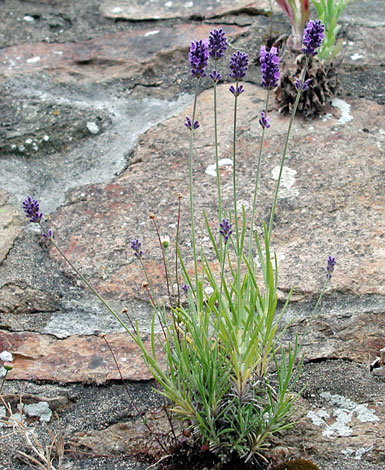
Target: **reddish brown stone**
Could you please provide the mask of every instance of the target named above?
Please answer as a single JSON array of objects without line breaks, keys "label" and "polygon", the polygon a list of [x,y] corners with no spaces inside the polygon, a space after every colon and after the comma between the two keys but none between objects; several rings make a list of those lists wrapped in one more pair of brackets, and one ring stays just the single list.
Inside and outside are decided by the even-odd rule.
[{"label": "reddish brown stone", "polygon": [[[167,435],[171,436],[171,431],[170,424],[163,410],[148,411],[141,420],[139,417],[132,422],[127,423],[123,422],[111,425],[105,429],[99,431],[79,432],[74,435],[69,443],[73,450],[79,447],[86,448],[93,453],[102,454],[146,455],[154,459],[160,458],[163,454],[162,450],[159,443],[155,437],[155,433],[163,441],[163,445],[171,442]],[[179,426],[175,421],[174,426],[178,433]],[[143,424],[143,419],[146,420],[147,426]]]},{"label": "reddish brown stone", "polygon": [[[383,106],[362,100],[344,103],[344,117],[352,117],[350,121],[343,123],[340,108],[330,108],[331,116],[324,121],[318,118],[311,123],[296,119],[285,165],[294,176],[283,182],[277,208],[272,242],[279,262],[279,285],[282,293],[293,287],[298,299],[317,295],[324,281],[327,256],[334,255],[338,263],[329,289],[352,294],[385,294],[385,252],[383,248],[385,205],[382,150],[385,138],[378,127],[383,118]],[[71,193],[72,204],[61,210],[53,220],[59,242],[67,255],[79,265],[85,264],[97,286],[110,296],[124,299],[134,294],[143,296],[141,285],[144,278],[139,265],[131,254],[129,241],[139,237],[143,244],[144,264],[159,293],[165,294],[163,268],[158,243],[148,213],[155,212],[161,233],[174,237],[177,212],[177,193],[182,192],[181,249],[188,268],[192,267],[191,257],[188,201],[188,133],[183,125],[184,117],[192,112],[190,107],[147,132],[140,141],[130,167],[113,184],[94,186]],[[214,163],[213,139],[212,90],[199,96],[197,116],[201,124],[194,147],[194,181],[197,243],[202,245],[210,260],[213,254],[201,214],[205,210],[214,233],[217,229],[215,176],[206,175],[205,170]],[[251,203],[260,134],[257,115],[263,107],[264,91],[246,83],[246,92],[239,99],[237,158],[238,199]],[[258,233],[269,214],[275,187],[272,172],[279,164],[289,118],[271,112],[272,126],[266,134],[256,220]],[[233,100],[226,84],[218,89],[220,158],[231,158]],[[231,165],[221,169],[224,208],[232,210],[232,176]]]},{"label": "reddish brown stone", "polygon": [[188,2],[183,0],[161,1],[147,0],[141,1],[133,0],[104,0],[100,7],[101,14],[109,18],[123,18],[129,20],[154,20],[176,18],[189,18],[194,16],[210,18],[235,13],[242,11],[263,11],[267,9],[269,5],[261,0],[257,1],[243,0],[223,0],[219,2],[215,0],[196,0]]},{"label": "reddish brown stone", "polygon": [[[27,332],[18,333],[14,332],[0,331],[0,350],[12,352],[14,359],[13,368],[8,376],[8,380],[43,380],[67,383],[68,382],[90,382],[103,383],[109,380],[120,380],[120,376],[112,356],[105,342],[102,338],[94,336],[73,336],[60,341],[50,336]],[[148,380],[152,378],[142,358],[140,350],[127,333],[116,333],[105,336],[117,358],[123,377],[130,380]],[[150,343],[146,340],[144,344],[150,348]],[[162,358],[161,348],[159,347],[159,358]]]},{"label": "reddish brown stone", "polygon": [[[44,70],[54,74],[57,78],[66,79],[83,77],[84,79],[101,81],[106,80],[119,76],[119,78],[130,78],[141,73],[151,62],[160,53],[165,61],[167,54],[182,48],[187,50],[192,39],[207,37],[213,25],[196,25],[182,24],[177,27],[113,33],[87,41],[76,43],[38,43],[26,44],[0,49],[0,77],[7,77]],[[225,26],[229,37],[236,37],[245,29],[235,26]]]},{"label": "reddish brown stone", "polygon": [[319,318],[313,323],[309,336],[306,340],[306,360],[333,359],[338,358],[351,360],[359,363],[368,364],[375,358],[377,353],[385,344],[385,333],[384,329],[385,321],[385,314],[363,314],[361,315],[353,315],[347,318],[330,315]]}]

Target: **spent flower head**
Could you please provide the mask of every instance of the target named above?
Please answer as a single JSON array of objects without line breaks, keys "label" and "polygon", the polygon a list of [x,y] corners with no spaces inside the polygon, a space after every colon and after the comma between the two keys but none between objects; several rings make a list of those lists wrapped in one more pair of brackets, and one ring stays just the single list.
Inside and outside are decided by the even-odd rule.
[{"label": "spent flower head", "polygon": [[303,35],[302,41],[304,46],[301,50],[303,53],[314,57],[317,53],[316,49],[318,49],[321,44],[324,37],[324,31],[325,29],[323,25],[320,20],[314,20],[316,21],[309,20],[304,30]]},{"label": "spent flower head", "polygon": [[134,239],[136,240],[131,241],[131,248],[134,252],[134,254],[137,258],[141,259],[143,255],[143,253],[140,248],[141,248],[141,244],[138,239]]},{"label": "spent flower head", "polygon": [[209,39],[208,47],[209,51],[209,55],[215,60],[217,60],[224,56],[224,53],[227,48],[227,40],[224,32],[221,27],[219,30],[215,29],[209,33]]},{"label": "spent flower head", "polygon": [[279,65],[280,59],[277,53],[277,47],[272,47],[268,53],[265,46],[261,46],[260,51],[260,65],[262,76],[262,87],[268,89],[272,89],[276,87],[278,83],[280,76]]},{"label": "spent flower head", "polygon": [[230,71],[229,76],[235,80],[238,81],[242,80],[246,75],[246,72],[248,68],[248,55],[240,51],[236,51],[231,57],[229,67]]},{"label": "spent flower head", "polygon": [[43,215],[43,213],[39,212],[39,203],[35,200],[29,196],[23,201],[22,206],[23,204],[23,209],[26,215],[30,220],[29,221],[33,223],[40,223],[42,219]]},{"label": "spent flower head", "polygon": [[191,42],[189,56],[188,56],[190,64],[191,70],[192,75],[196,78],[200,78],[206,76],[205,70],[207,66],[209,54],[208,46],[206,41],[200,40]]},{"label": "spent flower head", "polygon": [[219,231],[222,236],[224,240],[224,243],[227,244],[229,238],[233,232],[231,229],[233,224],[229,222],[229,219],[227,219],[223,218],[221,223],[218,225],[220,225],[220,229]]},{"label": "spent flower head", "polygon": [[329,256],[328,258],[326,272],[327,270],[326,277],[329,281],[330,280],[332,276],[333,271],[336,264],[336,261],[334,257]]}]

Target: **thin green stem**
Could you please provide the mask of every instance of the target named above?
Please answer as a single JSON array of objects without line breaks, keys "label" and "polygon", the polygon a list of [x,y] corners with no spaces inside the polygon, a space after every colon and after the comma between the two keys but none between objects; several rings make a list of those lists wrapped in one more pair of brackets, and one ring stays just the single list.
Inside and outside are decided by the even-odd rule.
[{"label": "thin green stem", "polygon": [[181,200],[182,196],[178,194],[178,206],[177,227],[176,231],[175,252],[175,272],[177,287],[177,306],[180,307],[180,289],[178,271],[178,260],[179,240],[180,226],[181,204]]},{"label": "thin green stem", "polygon": [[53,245],[62,257],[68,264],[82,281],[92,292],[100,301],[115,318],[125,330],[131,334],[131,333],[121,318],[108,304],[104,299],[88,281],[84,277],[67,257],[52,238],[50,240]]},{"label": "thin green stem", "polygon": [[[262,127],[262,133],[259,148],[257,169],[255,185],[253,198],[252,211],[251,219],[250,224],[249,247],[249,257],[248,257],[250,264],[252,257],[252,249],[253,233],[254,221],[256,209],[256,202],[259,182],[261,162],[262,153],[264,140],[265,131],[265,127]],[[265,112],[267,116],[270,90],[268,89],[267,91],[265,105]]]},{"label": "thin green stem", "polygon": [[328,277],[324,283],[322,289],[315,306],[311,314],[310,319],[306,327],[300,344],[300,348],[302,348],[303,344],[304,341],[309,331],[309,330],[319,306],[327,287],[329,281]]},{"label": "thin green stem", "polygon": [[306,56],[306,60],[301,79],[300,84],[295,102],[291,116],[286,137],[284,148],[281,160],[280,169],[276,187],[275,192],[270,218],[268,236],[270,240],[271,235],[273,222],[277,201],[283,169],[286,157],[289,139],[291,131],[292,126],[302,92],[302,88],[306,74],[308,66],[309,60],[309,56]]},{"label": "thin green stem", "polygon": [[142,258],[138,257],[139,262],[146,279],[147,285],[145,288],[149,296],[152,305],[155,310],[159,310],[159,306],[157,305],[156,298],[152,284],[149,278],[146,270],[144,266]]},{"label": "thin green stem", "polygon": [[215,148],[216,169],[217,183],[218,205],[218,213],[219,221],[223,220],[222,219],[222,210],[221,187],[220,177],[219,164],[219,159],[218,138],[217,115],[217,84],[218,83],[214,82],[214,126]]},{"label": "thin green stem", "polygon": [[[239,254],[240,249],[239,230],[238,226],[237,205],[236,177],[236,141],[237,119],[237,103],[238,97],[236,92],[235,94],[234,106],[233,139],[233,192],[234,214],[234,219],[236,231],[237,253],[238,258],[240,258],[240,252]],[[238,88],[238,80],[236,83],[235,90],[239,89]]]},{"label": "thin green stem", "polygon": [[238,326],[239,325],[241,314],[241,300],[240,296],[241,282],[241,278],[240,274],[241,268],[241,250],[239,230],[238,223],[237,202],[236,173],[236,145],[237,123],[237,105],[238,97],[237,93],[238,87],[238,81],[236,82],[235,91],[236,89],[234,104],[234,116],[233,139],[233,190],[234,212],[234,220],[236,232],[236,244],[237,248],[236,252],[237,258],[236,285],[237,299],[237,318],[236,322]]},{"label": "thin green stem", "polygon": [[163,264],[164,266],[165,274],[167,289],[170,305],[171,307],[172,305],[172,301],[170,287],[170,283],[171,279],[169,276],[168,264],[167,263],[165,249],[164,247],[161,239],[159,230],[156,222],[155,217],[152,213],[151,215],[151,219],[155,228],[162,255]]},{"label": "thin green stem", "polygon": [[220,269],[221,269],[221,282],[220,287],[219,306],[219,310],[220,312],[221,301],[222,295],[223,285],[225,281],[224,276],[224,271],[226,254],[226,250],[227,244],[224,244],[223,259],[222,257]]},{"label": "thin green stem", "polygon": [[195,277],[195,285],[197,289],[198,283],[198,268],[196,252],[195,237],[194,211],[193,181],[193,163],[192,159],[193,155],[193,142],[194,126],[196,110],[199,82],[197,81],[194,100],[192,119],[192,124],[190,132],[189,153],[189,185],[190,207],[191,230],[192,236],[192,243],[194,263]]}]

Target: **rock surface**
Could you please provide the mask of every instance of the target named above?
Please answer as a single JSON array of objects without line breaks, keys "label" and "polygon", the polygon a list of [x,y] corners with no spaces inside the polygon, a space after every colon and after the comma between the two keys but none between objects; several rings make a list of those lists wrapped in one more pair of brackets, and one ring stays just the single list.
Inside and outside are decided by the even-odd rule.
[{"label": "rock surface", "polygon": [[[159,297],[166,295],[160,251],[148,213],[153,211],[162,234],[175,235],[178,193],[182,193],[181,248],[190,272],[192,268],[188,204],[188,132],[182,122],[191,113],[195,84],[189,73],[187,59],[189,41],[207,37],[210,30],[223,26],[231,40],[230,53],[239,47],[256,59],[260,45],[273,32],[290,33],[289,20],[275,10],[271,20],[261,12],[269,5],[258,1],[186,2],[142,2],[99,0],[34,1],[4,0],[0,12],[0,186],[0,351],[11,351],[15,359],[2,393],[15,414],[20,400],[26,405],[24,418],[43,443],[48,444],[45,419],[54,432],[60,429],[71,453],[66,453],[64,469],[146,469],[150,463],[141,461],[140,454],[153,455],[158,452],[139,416],[163,406],[137,348],[113,317],[97,302],[32,225],[27,226],[19,206],[28,194],[39,199],[59,244],[73,264],[97,287],[117,313],[126,312],[139,326],[147,342],[153,312],[142,287],[143,275],[130,250],[130,240],[141,238],[145,263]],[[326,259],[330,254],[337,258],[337,268],[305,341],[305,364],[298,390],[307,383],[299,401],[296,417],[300,424],[273,441],[271,456],[280,460],[297,457],[310,458],[324,470],[377,470],[385,465],[384,365],[369,369],[385,345],[385,287],[384,82],[385,49],[383,45],[385,22],[378,12],[383,6],[379,0],[350,3],[342,15],[340,35],[344,42],[343,62],[339,64],[342,86],[333,104],[320,119],[309,122],[296,118],[289,146],[275,220],[273,244],[279,263],[280,303],[293,286],[293,300],[284,318],[292,323],[284,339],[289,339],[306,328],[323,282]],[[205,209],[214,233],[217,229],[211,84],[208,79],[201,84],[197,107],[200,124],[194,146],[194,173],[197,237],[211,263],[213,256],[200,213]],[[238,111],[237,170],[241,205],[250,206],[260,135],[258,120],[265,99],[256,65],[252,59]],[[255,230],[260,236],[262,223],[268,220],[288,118],[277,114],[271,103],[272,126],[266,133]],[[218,88],[221,176],[225,207],[232,211],[232,124],[233,102],[227,78]],[[16,457],[26,442],[23,436],[0,441],[0,470],[25,470],[28,466]],[[99,333],[105,332],[121,368],[124,384],[106,345]],[[168,434],[167,420],[158,413],[145,415]],[[8,412],[0,405],[0,417]],[[10,430],[0,426],[0,434]]]}]

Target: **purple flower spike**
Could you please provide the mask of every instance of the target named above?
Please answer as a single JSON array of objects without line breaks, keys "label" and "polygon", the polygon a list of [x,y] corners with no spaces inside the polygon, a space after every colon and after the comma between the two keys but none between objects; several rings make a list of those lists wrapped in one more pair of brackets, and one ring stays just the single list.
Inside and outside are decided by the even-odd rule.
[{"label": "purple flower spike", "polygon": [[302,52],[311,56],[315,56],[317,54],[316,49],[318,49],[321,44],[324,37],[324,32],[325,28],[323,24],[322,24],[320,20],[316,20],[314,21],[310,20],[307,24],[305,29],[304,29],[302,42],[303,42],[304,47],[302,48]]},{"label": "purple flower spike", "polygon": [[260,53],[260,65],[262,76],[262,87],[269,89],[273,89],[277,86],[280,76],[279,65],[280,59],[277,54],[277,47],[272,47],[268,53],[265,46],[261,46]]},{"label": "purple flower spike", "polygon": [[242,80],[246,75],[246,72],[248,68],[248,55],[237,50],[231,57],[229,66],[230,70],[229,76],[235,80],[238,81]]},{"label": "purple flower spike", "polygon": [[206,75],[205,70],[207,66],[209,54],[208,46],[206,41],[199,40],[201,41],[193,41],[190,46],[189,59],[191,70],[192,75],[197,78],[205,77]]},{"label": "purple flower spike", "polygon": [[225,33],[222,29],[215,29],[209,33],[209,39],[209,45],[208,43],[209,55],[215,60],[217,60],[224,56],[224,53],[227,48],[227,41]]},{"label": "purple flower spike", "polygon": [[26,215],[30,220],[29,221],[33,223],[40,223],[42,219],[43,215],[43,214],[39,212],[39,203],[35,200],[28,196],[26,200],[23,201],[22,206],[23,204],[23,209]]},{"label": "purple flower spike", "polygon": [[260,124],[262,128],[270,128],[270,126],[271,118],[267,116],[265,112],[263,111],[260,113],[261,117],[259,120],[259,124]]},{"label": "purple flower spike", "polygon": [[213,71],[209,76],[211,80],[215,83],[218,83],[221,79],[222,81],[222,75],[215,70],[213,70]]},{"label": "purple flower spike", "polygon": [[240,85],[235,88],[234,86],[230,86],[229,89],[229,91],[235,96],[239,96],[242,92],[243,94],[244,90],[243,85]]},{"label": "purple flower spike", "polygon": [[187,295],[189,288],[190,287],[186,284],[182,284],[181,288],[183,292]]},{"label": "purple flower spike", "polygon": [[224,243],[227,244],[229,238],[233,232],[231,229],[233,224],[232,225],[229,221],[229,219],[222,219],[222,223],[220,223],[220,231],[219,231],[222,236],[224,240]]},{"label": "purple flower spike", "polygon": [[[309,88],[309,84],[312,80],[313,79],[308,79],[306,80],[305,80],[302,86],[302,91],[307,91]],[[298,91],[299,89],[301,84],[301,80],[297,79],[295,81],[295,87]]]},{"label": "purple flower spike", "polygon": [[141,248],[141,244],[138,239],[131,241],[131,248],[134,252],[134,254],[137,258],[141,259],[143,254],[143,252],[139,249]]},{"label": "purple flower spike", "polygon": [[328,258],[327,267],[327,272],[326,277],[329,281],[331,279],[334,268],[336,264],[336,261],[334,257],[329,256]]},{"label": "purple flower spike", "polygon": [[187,115],[186,117],[186,122],[184,124],[187,128],[191,130],[193,129],[195,130],[199,128],[200,127],[199,122],[200,121],[195,120],[193,125],[191,120]]}]

